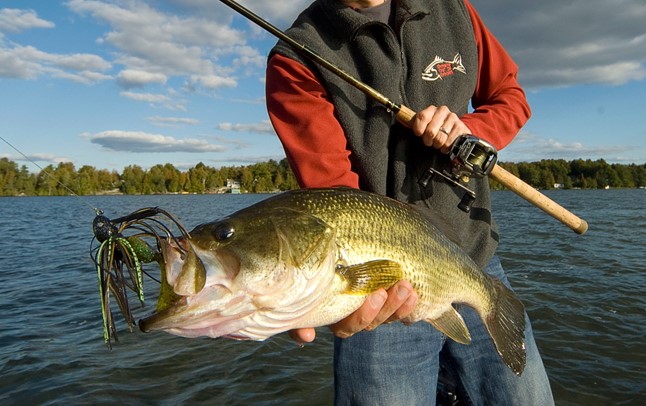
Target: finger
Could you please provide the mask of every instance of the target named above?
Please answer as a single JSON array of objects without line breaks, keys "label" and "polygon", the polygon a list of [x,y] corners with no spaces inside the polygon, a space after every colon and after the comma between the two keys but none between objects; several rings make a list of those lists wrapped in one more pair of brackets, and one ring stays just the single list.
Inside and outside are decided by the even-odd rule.
[{"label": "finger", "polygon": [[432,145],[434,148],[442,150],[442,149],[450,146],[459,129],[458,122],[460,121],[458,117],[455,113],[450,112],[445,118],[437,130],[436,136]]},{"label": "finger", "polygon": [[430,146],[436,149],[439,149],[446,144],[447,138],[448,140],[449,131],[441,127],[438,131],[433,138],[433,140]]},{"label": "finger", "polygon": [[440,151],[443,153],[449,153],[456,139],[462,135],[471,133],[469,128],[456,116],[456,120],[452,127],[450,132],[445,143],[439,147]]},{"label": "finger", "polygon": [[368,296],[366,300],[362,306],[346,318],[329,327],[335,335],[340,338],[347,338],[364,329],[374,320],[386,301],[388,296],[384,289],[379,289]]},{"label": "finger", "polygon": [[435,106],[429,106],[424,109],[417,112],[412,123],[412,129],[415,135],[420,137],[424,137],[427,130],[429,124],[433,118],[437,109]]},{"label": "finger", "polygon": [[451,125],[451,121],[450,116],[453,114],[448,107],[444,106],[439,106],[436,110],[434,115],[428,125],[427,130],[430,131],[437,137],[441,127],[446,124],[450,126],[446,129],[450,131]]},{"label": "finger", "polygon": [[302,328],[300,329],[294,329],[289,331],[288,333],[291,338],[299,344],[303,344],[313,342],[316,336],[316,332],[314,328]]},{"label": "finger", "polygon": [[[425,145],[435,148],[440,145],[443,145],[445,142],[451,127],[442,127],[444,125],[450,125],[450,121],[448,121],[452,113],[446,106],[441,106],[432,110],[428,108],[428,112],[433,112],[433,116],[426,120],[426,127],[422,135],[423,140]],[[441,128],[445,129],[445,132],[440,131]]]},{"label": "finger", "polygon": [[[380,311],[374,319],[366,329],[369,330],[373,330],[381,324],[388,321],[389,322],[398,320],[406,317],[411,313],[414,308],[414,304],[402,309],[402,306],[409,302],[411,296],[417,297],[417,296],[412,286],[408,281],[400,281],[388,290],[388,298]],[[416,305],[416,300],[414,302]]]},{"label": "finger", "polygon": [[417,293],[413,290],[404,304],[397,309],[393,314],[386,322],[387,323],[397,321],[401,321],[407,324],[408,317],[412,314],[417,305],[418,299]]}]

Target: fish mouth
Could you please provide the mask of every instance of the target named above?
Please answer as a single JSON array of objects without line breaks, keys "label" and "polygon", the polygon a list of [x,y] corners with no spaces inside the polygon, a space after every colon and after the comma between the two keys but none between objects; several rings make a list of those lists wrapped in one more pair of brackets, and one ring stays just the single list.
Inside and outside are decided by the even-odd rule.
[{"label": "fish mouth", "polygon": [[[236,331],[241,327],[239,322],[246,316],[253,313],[256,309],[243,297],[237,297],[228,293],[221,287],[209,287],[195,297],[182,297],[173,305],[161,311],[157,311],[149,316],[139,320],[139,329],[145,333],[161,330],[184,337],[198,337],[202,336],[217,337],[228,335]],[[220,310],[201,310],[203,303],[221,302]]]},{"label": "fish mouth", "polygon": [[157,330],[164,330],[164,321],[169,319],[177,314],[181,314],[181,309],[186,307],[186,297],[179,297],[177,301],[171,306],[161,311],[158,311],[138,321],[138,323],[140,330],[145,333]]},{"label": "fish mouth", "polygon": [[[171,319],[175,315],[181,313],[181,310],[187,306],[187,299],[191,292],[187,288],[188,283],[185,282],[190,278],[191,271],[189,263],[197,264],[196,261],[186,260],[189,258],[197,258],[189,241],[184,238],[172,239],[168,238],[159,242],[160,249],[163,259],[161,273],[160,290],[157,302],[155,313],[140,320],[138,324],[141,331],[146,332],[163,329],[164,320]],[[200,269],[193,273],[200,273],[203,268],[203,264]],[[194,292],[198,288],[193,284]],[[193,277],[194,280],[198,278]],[[203,279],[205,279],[205,273]]]},{"label": "fish mouth", "polygon": [[[138,323],[141,331],[148,332],[162,330],[175,335],[192,338],[206,336],[213,338],[232,335],[247,325],[245,317],[254,313],[257,309],[247,295],[234,295],[224,287],[218,286],[206,288],[197,295],[189,297],[182,297],[171,306],[142,319]],[[212,305],[217,304],[215,309],[206,306],[206,304]]]},{"label": "fish mouth", "polygon": [[213,337],[225,336],[234,332],[241,328],[240,320],[256,310],[251,298],[243,293],[234,294],[228,287],[230,279],[226,272],[227,267],[231,268],[231,261],[221,261],[215,256],[202,251],[198,253],[190,240],[182,238],[165,240],[160,244],[165,267],[161,273],[161,285],[156,309],[154,313],[138,321],[141,332],[149,332],[161,330],[177,335],[188,337],[208,336]]}]

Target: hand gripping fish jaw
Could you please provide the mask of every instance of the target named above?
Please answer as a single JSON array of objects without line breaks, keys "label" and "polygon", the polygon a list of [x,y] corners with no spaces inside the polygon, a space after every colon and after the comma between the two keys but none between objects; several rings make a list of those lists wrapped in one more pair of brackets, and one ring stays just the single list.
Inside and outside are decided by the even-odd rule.
[{"label": "hand gripping fish jaw", "polygon": [[464,213],[469,213],[476,198],[476,193],[466,186],[469,181],[470,177],[482,178],[488,175],[496,164],[497,160],[497,150],[489,143],[479,138],[472,135],[462,135],[455,140],[450,151],[451,171],[445,171],[441,172],[431,167],[427,170],[419,181],[419,183],[422,187],[426,187],[434,175],[438,175],[453,187],[461,189],[465,192],[458,206]]}]

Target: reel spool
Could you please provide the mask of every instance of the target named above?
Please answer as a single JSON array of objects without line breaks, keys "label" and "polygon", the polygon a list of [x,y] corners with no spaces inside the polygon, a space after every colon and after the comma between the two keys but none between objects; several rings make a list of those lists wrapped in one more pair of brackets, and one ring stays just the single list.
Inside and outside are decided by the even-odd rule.
[{"label": "reel spool", "polygon": [[439,175],[448,183],[455,187],[461,189],[465,192],[458,206],[464,212],[469,213],[476,198],[476,193],[465,186],[469,181],[471,177],[482,178],[490,174],[497,161],[497,150],[489,143],[479,138],[472,135],[463,135],[456,139],[452,147],[449,155],[451,162],[451,172],[441,172],[433,168],[429,168],[420,180],[419,183],[422,187],[426,187],[434,175]]}]

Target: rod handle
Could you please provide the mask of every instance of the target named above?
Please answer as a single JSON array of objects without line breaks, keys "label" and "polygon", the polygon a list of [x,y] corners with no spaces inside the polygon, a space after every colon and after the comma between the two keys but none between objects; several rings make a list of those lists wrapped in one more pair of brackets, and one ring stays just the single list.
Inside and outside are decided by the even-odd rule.
[{"label": "rod handle", "polygon": [[400,105],[399,107],[399,111],[397,112],[395,116],[398,121],[402,124],[410,128],[412,124],[412,122],[416,114],[416,112],[404,105]]},{"label": "rod handle", "polygon": [[497,181],[523,198],[559,221],[571,229],[578,234],[584,234],[588,229],[588,223],[571,212],[561,206],[520,179],[498,165],[495,165],[492,170],[489,176]]}]

